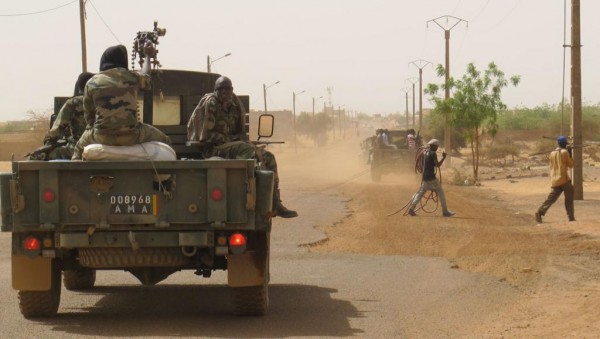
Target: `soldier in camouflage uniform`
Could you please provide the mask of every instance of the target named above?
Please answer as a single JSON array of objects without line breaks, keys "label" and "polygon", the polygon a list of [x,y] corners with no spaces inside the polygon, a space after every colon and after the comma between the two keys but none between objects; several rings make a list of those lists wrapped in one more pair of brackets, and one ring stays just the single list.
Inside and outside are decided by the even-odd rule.
[{"label": "soldier in camouflage uniform", "polygon": [[[108,48],[102,56],[100,64],[100,72],[89,80],[86,85],[84,95],[84,116],[87,123],[91,127],[84,132],[76,146],[72,159],[76,160],[81,159],[84,147],[96,143],[114,146],[127,146],[152,141],[158,141],[171,145],[170,138],[161,131],[150,125],[139,122],[137,116],[137,89],[147,90],[151,89],[150,74],[150,66],[147,62],[140,73],[128,71],[128,55],[125,46],[119,45]],[[146,49],[146,54],[149,58],[155,53],[155,49]]]},{"label": "soldier in camouflage uniform", "polygon": [[68,99],[62,107],[52,125],[50,129],[46,134],[44,140],[44,146],[40,147],[29,156],[29,160],[44,160],[71,159],[75,145],[86,128],[86,124],[84,119],[83,102],[83,95],[85,84],[94,74],[88,72],[84,72],[79,75],[75,85],[74,96]]},{"label": "soldier in camouflage uniform", "polygon": [[285,218],[290,218],[298,216],[297,212],[286,208],[282,203],[280,197],[278,172],[275,156],[270,152],[249,142],[244,129],[245,121],[245,109],[233,92],[232,81],[226,77],[221,77],[216,80],[214,93],[205,94],[195,109],[188,123],[188,140],[199,141],[205,158],[216,156],[228,159],[255,159],[259,161],[262,168],[274,172],[275,180],[275,185],[273,203],[273,209],[276,215]]}]

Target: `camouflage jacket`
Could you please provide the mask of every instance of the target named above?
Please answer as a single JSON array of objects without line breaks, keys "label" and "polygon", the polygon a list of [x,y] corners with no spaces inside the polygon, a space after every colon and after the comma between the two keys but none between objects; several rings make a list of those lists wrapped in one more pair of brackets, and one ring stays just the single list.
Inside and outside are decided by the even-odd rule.
[{"label": "camouflage jacket", "polygon": [[83,96],[76,96],[67,100],[59,112],[51,128],[46,134],[44,141],[45,144],[49,142],[53,143],[60,139],[70,140],[70,142],[76,142],[85,130],[86,124],[84,119],[83,100]]},{"label": "camouflage jacket", "polygon": [[203,141],[216,146],[227,142],[240,140],[247,141],[247,137],[244,129],[245,121],[245,109],[235,94],[231,103],[226,105],[221,102],[214,93],[210,93],[203,96],[194,111],[188,123],[188,140],[197,141]]},{"label": "camouflage jacket", "polygon": [[85,122],[96,130],[100,130],[112,133],[129,130],[138,124],[137,97],[137,89],[147,90],[151,88],[150,75],[141,75],[123,68],[113,68],[97,74],[88,81],[85,88],[83,102],[84,100]]}]

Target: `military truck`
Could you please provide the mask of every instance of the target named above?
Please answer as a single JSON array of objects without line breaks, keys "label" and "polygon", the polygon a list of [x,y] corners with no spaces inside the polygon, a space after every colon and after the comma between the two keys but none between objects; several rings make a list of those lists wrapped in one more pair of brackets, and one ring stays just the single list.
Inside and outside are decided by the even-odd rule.
[{"label": "military truck", "polygon": [[[371,150],[370,167],[371,179],[376,182],[380,181],[383,175],[393,173],[397,174],[410,173],[414,170],[416,150],[409,150],[406,138],[409,130],[387,130],[389,144],[397,146],[394,148],[376,144]],[[416,143],[417,148],[422,145],[421,138],[417,136]]]},{"label": "military truck", "polygon": [[[203,159],[197,146],[186,143],[186,124],[201,96],[211,91],[218,74],[175,70],[156,70],[152,71],[152,90],[139,93],[139,111],[141,120],[157,127],[170,136],[178,159],[170,161],[15,161],[13,156],[12,173],[0,173],[0,198],[1,232],[12,232],[12,287],[18,291],[18,301],[23,317],[51,316],[58,312],[62,282],[67,290],[81,290],[94,288],[97,270],[123,270],[131,273],[144,285],[154,285],[177,271],[189,271],[207,279],[215,270],[226,270],[233,297],[234,312],[243,315],[262,315],[268,311],[269,258],[274,178],[273,172],[260,170],[255,160]],[[273,130],[273,116],[265,115],[259,119],[258,137],[269,137]],[[239,98],[248,108],[248,96]],[[56,98],[55,110],[61,106],[61,98]],[[247,117],[246,130],[248,134],[249,125]]]}]

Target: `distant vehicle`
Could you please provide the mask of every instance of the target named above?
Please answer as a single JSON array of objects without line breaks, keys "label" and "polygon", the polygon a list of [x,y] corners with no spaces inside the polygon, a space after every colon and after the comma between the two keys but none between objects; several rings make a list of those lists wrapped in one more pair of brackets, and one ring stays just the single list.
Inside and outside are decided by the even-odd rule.
[{"label": "distant vehicle", "polygon": [[[396,146],[397,149],[389,148],[375,144],[371,151],[370,170],[372,181],[380,181],[383,175],[393,173],[399,174],[404,173],[408,173],[407,171],[414,169],[414,163],[416,154],[416,150],[409,150],[407,142],[407,138],[408,130],[387,130],[388,142]],[[416,149],[422,145],[421,137],[417,135],[416,140]]]}]

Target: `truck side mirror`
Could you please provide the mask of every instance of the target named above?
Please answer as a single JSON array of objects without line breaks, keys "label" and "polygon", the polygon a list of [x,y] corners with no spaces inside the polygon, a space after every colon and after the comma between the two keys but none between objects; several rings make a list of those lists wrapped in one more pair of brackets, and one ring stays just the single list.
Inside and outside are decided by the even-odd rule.
[{"label": "truck side mirror", "polygon": [[271,114],[262,114],[259,116],[258,133],[258,140],[260,140],[260,138],[268,138],[272,136],[273,135],[274,125],[274,116]]}]

